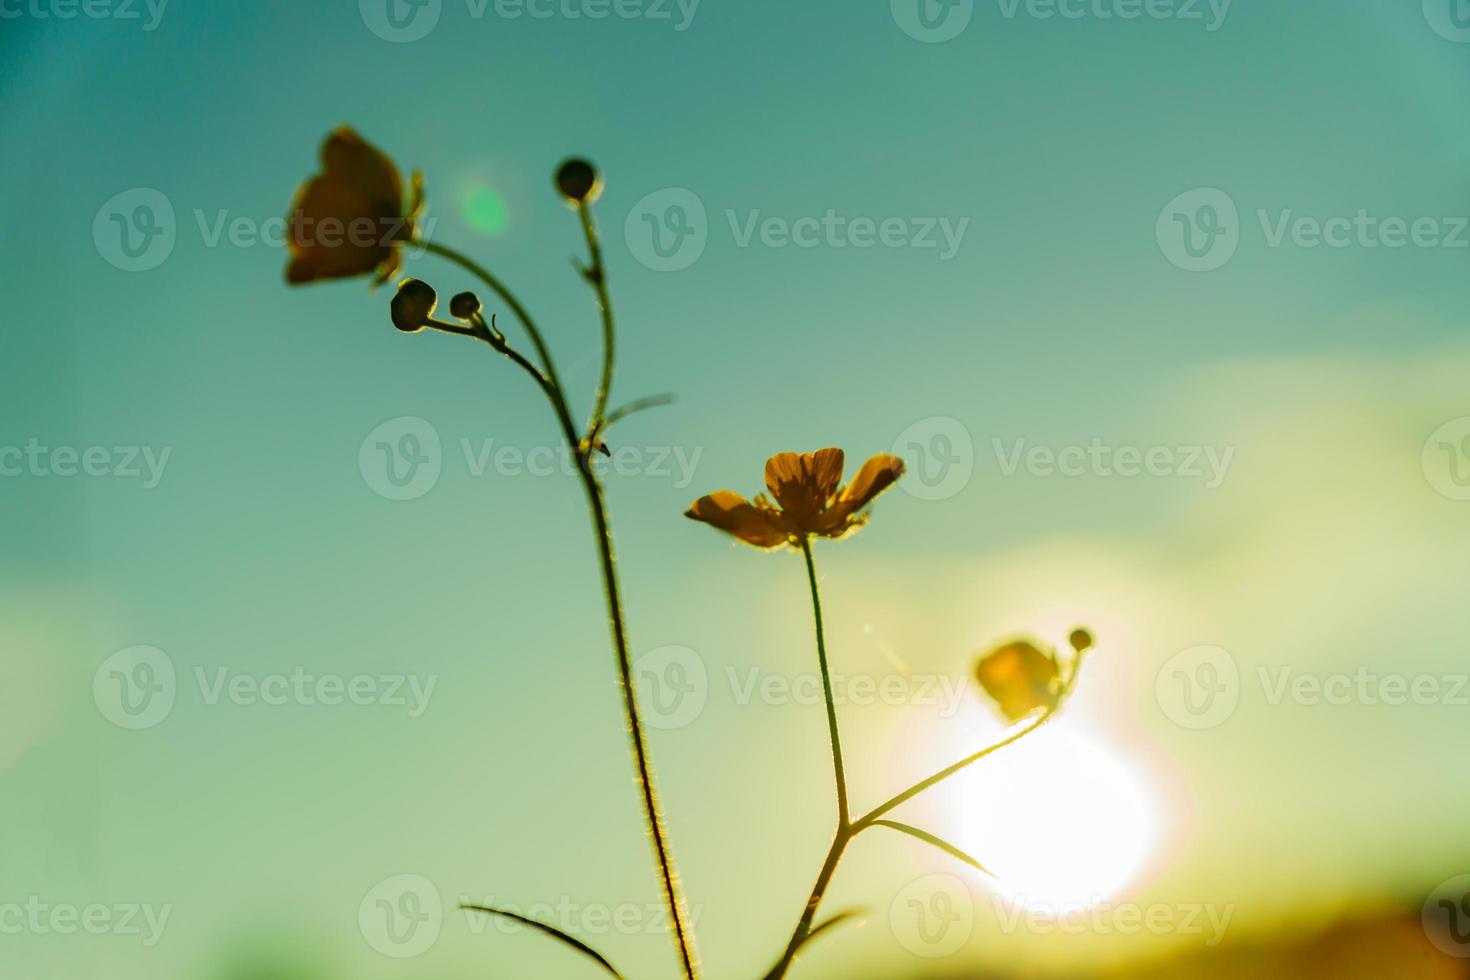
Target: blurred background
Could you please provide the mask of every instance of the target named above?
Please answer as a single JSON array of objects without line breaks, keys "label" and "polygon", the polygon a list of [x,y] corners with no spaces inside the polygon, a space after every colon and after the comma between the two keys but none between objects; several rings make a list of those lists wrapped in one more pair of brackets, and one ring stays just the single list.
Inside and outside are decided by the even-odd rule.
[{"label": "blurred background", "polygon": [[[841,445],[852,470],[872,452],[904,454],[911,471],[856,538],[817,548],[855,807],[871,806],[1005,731],[969,678],[977,652],[1016,635],[1058,645],[1080,623],[1099,640],[1058,723],[895,812],[967,849],[998,874],[990,879],[909,838],[875,829],[852,849],[823,908],[864,913],[810,946],[793,977],[1464,977],[1470,951],[1470,694],[1463,617],[1470,519],[1470,121],[1470,14],[1459,1],[907,0],[790,4],[767,0],[377,0],[225,5],[189,0],[4,0],[0,7],[0,145],[9,283],[0,340],[0,976],[230,980],[599,976],[597,967],[537,935],[457,911],[460,901],[503,904],[582,936],[635,978],[677,974],[631,774],[586,510],[540,396],[485,348],[443,335],[400,336],[364,281],[287,289],[281,222],[327,131],[346,122],[427,183],[429,234],[495,268],[538,314],[583,414],[599,370],[596,308],[568,260],[585,246],[549,178],[570,153],[596,159],[608,182],[598,209],[621,336],[615,403],[670,390],[680,401],[621,423],[606,472],[654,756],[709,980],[760,976],[785,944],[831,836],[833,793],[801,560],[746,550],[680,516],[693,498],[723,486],[753,495],[771,452]],[[448,294],[476,285],[441,259],[411,255],[405,268]]]}]

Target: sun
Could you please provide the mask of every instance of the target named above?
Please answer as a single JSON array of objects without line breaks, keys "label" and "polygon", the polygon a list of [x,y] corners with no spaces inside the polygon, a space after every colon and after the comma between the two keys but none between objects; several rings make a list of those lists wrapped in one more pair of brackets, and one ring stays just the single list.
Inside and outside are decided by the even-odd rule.
[{"label": "sun", "polygon": [[996,875],[982,881],[1001,898],[1038,913],[1060,915],[1080,907],[1089,908],[1113,898],[1135,882],[1159,846],[1162,820],[1160,803],[1141,771],[1098,735],[1061,720],[979,764],[974,779],[965,780],[953,797],[950,838]]}]

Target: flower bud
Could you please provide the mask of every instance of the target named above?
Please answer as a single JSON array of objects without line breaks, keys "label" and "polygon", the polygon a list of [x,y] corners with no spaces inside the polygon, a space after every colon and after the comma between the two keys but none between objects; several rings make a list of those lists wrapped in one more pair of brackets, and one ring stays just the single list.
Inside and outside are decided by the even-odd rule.
[{"label": "flower bud", "polygon": [[391,303],[391,319],[396,328],[407,333],[418,332],[427,326],[437,306],[437,295],[434,289],[425,282],[415,279],[407,279],[399,284],[398,291]]},{"label": "flower bud", "polygon": [[459,320],[468,322],[482,311],[483,307],[479,298],[475,293],[467,291],[455,295],[451,300],[450,305],[451,314]]},{"label": "flower bud", "polygon": [[1069,636],[1069,642],[1074,651],[1080,654],[1091,648],[1094,644],[1094,640],[1090,632],[1083,628],[1078,628],[1073,630]]},{"label": "flower bud", "polygon": [[594,203],[600,196],[602,189],[602,179],[595,167],[588,161],[577,157],[564,162],[557,172],[555,181],[557,189],[571,206]]}]

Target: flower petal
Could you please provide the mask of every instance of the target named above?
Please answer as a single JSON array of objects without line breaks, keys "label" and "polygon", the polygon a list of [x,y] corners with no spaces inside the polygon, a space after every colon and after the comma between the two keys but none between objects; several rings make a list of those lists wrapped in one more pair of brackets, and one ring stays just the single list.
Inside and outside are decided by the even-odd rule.
[{"label": "flower petal", "polygon": [[322,159],[326,176],[351,187],[378,210],[387,209],[394,214],[402,214],[403,198],[401,179],[398,170],[388,157],[366,141],[350,127],[340,125],[326,140],[322,149]]},{"label": "flower petal", "polygon": [[844,455],[840,449],[826,448],[813,453],[799,454],[789,452],[777,454],[767,461],[765,475],[767,488],[793,524],[804,531],[817,531],[819,516],[835,492],[842,475]]},{"label": "flower petal", "polygon": [[412,219],[404,214],[401,181],[393,162],[345,126],[329,136],[322,149],[323,173],[310,178],[298,191],[288,219],[290,260],[286,276],[289,283],[299,284],[320,280],[345,278],[377,272],[379,283],[392,276],[398,265],[396,245],[411,235]]},{"label": "flower petal", "polygon": [[842,493],[840,500],[851,512],[862,508],[899,479],[905,471],[905,463],[900,457],[889,454],[878,454],[867,460]]},{"label": "flower petal", "polygon": [[1055,706],[1058,698],[1059,669],[1054,658],[1027,641],[1016,641],[1002,646],[984,656],[975,667],[976,679],[1009,720],[1016,721],[1038,708]]},{"label": "flower petal", "polygon": [[758,507],[732,491],[722,490],[698,499],[685,514],[689,518],[709,524],[755,547],[769,549],[787,543],[788,533],[776,522],[774,514]]}]

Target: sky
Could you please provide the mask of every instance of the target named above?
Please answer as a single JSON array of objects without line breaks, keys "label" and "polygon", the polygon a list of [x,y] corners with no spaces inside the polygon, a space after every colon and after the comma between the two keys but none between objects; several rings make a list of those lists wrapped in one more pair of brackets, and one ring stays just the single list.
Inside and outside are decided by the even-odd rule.
[{"label": "sky", "polygon": [[[1470,275],[1469,31],[1446,2],[919,2],[331,0],[312,4],[0,0],[0,148],[10,284],[0,342],[0,653],[0,947],[15,976],[379,979],[598,975],[554,943],[461,914],[462,899],[539,909],[638,977],[677,975],[633,786],[588,519],[544,402],[509,365],[458,337],[398,334],[365,281],[287,288],[279,225],[328,131],[347,123],[427,184],[427,234],[477,257],[511,284],[544,325],[578,415],[588,411],[599,368],[597,309],[570,262],[585,246],[550,177],[569,154],[595,160],[607,182],[597,209],[620,334],[614,403],[671,391],[678,402],[619,423],[608,493],[667,821],[711,979],[760,975],[785,943],[833,829],[833,795],[801,559],[746,550],[680,516],[693,498],[720,487],[755,494],[770,453],[841,446],[849,463],[896,451],[911,467],[859,535],[816,547],[854,798],[874,804],[1004,731],[968,677],[977,652],[1017,635],[1057,645],[1080,623],[1099,638],[1057,726],[901,811],[1004,872],[997,883],[901,835],[861,837],[823,909],[863,908],[862,924],[822,939],[794,976],[921,976],[1021,962],[1041,971],[1245,940],[1349,907],[1418,902],[1467,870],[1465,534],[1470,531]],[[405,269],[449,294],[477,285],[439,258],[410,254]],[[1087,930],[1046,928],[1064,903],[1099,912]],[[1127,929],[1123,906],[1174,916],[1172,927]],[[396,482],[409,448],[429,463]]]}]

